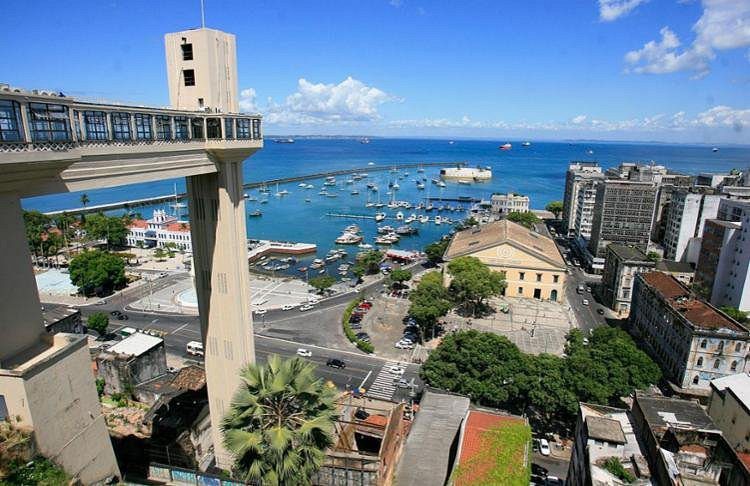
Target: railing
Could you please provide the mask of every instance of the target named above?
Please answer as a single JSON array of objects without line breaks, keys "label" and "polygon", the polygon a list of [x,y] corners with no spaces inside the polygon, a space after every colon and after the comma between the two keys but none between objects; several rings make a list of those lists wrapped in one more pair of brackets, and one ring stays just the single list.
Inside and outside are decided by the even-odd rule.
[{"label": "railing", "polygon": [[61,95],[45,94],[0,90],[0,153],[10,153],[40,151],[66,151],[79,148],[138,146],[220,141],[241,144],[250,141],[262,141],[261,116],[203,111],[191,111],[81,102]]}]

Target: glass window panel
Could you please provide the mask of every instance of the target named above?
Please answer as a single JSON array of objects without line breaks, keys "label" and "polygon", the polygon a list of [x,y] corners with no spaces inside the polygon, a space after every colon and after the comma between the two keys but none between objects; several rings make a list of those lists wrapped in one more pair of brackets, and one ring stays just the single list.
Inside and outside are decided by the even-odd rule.
[{"label": "glass window panel", "polygon": [[224,129],[224,138],[227,139],[233,139],[234,137],[234,122],[232,118],[225,118],[224,121],[225,128]]},{"label": "glass window panel", "polygon": [[184,140],[189,138],[189,134],[188,117],[174,117],[175,127],[175,139],[180,139]]},{"label": "glass window panel", "polygon": [[251,138],[251,119],[236,119],[236,137],[239,139],[247,139]]},{"label": "glass window panel", "polygon": [[149,140],[153,139],[151,121],[151,115],[145,114],[137,113],[134,115],[136,134],[136,139],[141,140]]},{"label": "glass window panel", "polygon": [[216,118],[207,118],[206,121],[207,139],[221,139],[221,126],[220,119]]},{"label": "glass window panel", "polygon": [[159,115],[155,116],[156,130],[156,140],[172,140],[172,135],[171,120],[169,116]]},{"label": "glass window panel", "polygon": [[30,103],[28,108],[30,131],[32,141],[69,141],[71,136],[68,115],[68,108],[63,105],[40,103]]},{"label": "glass window panel", "polygon": [[10,100],[0,100],[0,142],[14,142],[23,141],[21,126],[22,126],[20,115],[20,106],[17,102]]},{"label": "glass window panel", "polygon": [[115,140],[131,140],[130,117],[129,113],[111,113],[111,119],[113,138]]},{"label": "glass window panel", "polygon": [[192,138],[195,139],[203,139],[203,118],[191,118]]},{"label": "glass window panel", "polygon": [[107,126],[106,113],[101,111],[83,111],[83,117],[87,140],[108,140],[108,131]]}]

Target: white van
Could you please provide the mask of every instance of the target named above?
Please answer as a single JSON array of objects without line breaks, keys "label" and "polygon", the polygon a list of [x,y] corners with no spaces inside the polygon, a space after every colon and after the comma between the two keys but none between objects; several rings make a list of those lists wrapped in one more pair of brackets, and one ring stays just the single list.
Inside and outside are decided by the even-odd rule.
[{"label": "white van", "polygon": [[198,356],[204,356],[204,349],[202,343],[196,341],[192,341],[186,344],[186,350],[187,354]]}]

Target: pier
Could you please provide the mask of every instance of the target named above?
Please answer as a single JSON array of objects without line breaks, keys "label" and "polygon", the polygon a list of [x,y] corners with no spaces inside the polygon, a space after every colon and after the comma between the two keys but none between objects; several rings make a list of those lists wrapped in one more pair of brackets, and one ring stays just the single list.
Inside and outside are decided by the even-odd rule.
[{"label": "pier", "polygon": [[[467,162],[424,162],[422,163],[409,163],[403,164],[370,166],[317,173],[285,178],[280,178],[243,184],[243,189],[251,189],[278,184],[283,184],[321,178],[360,173],[388,171],[394,169],[404,169],[426,167],[455,166],[464,166]],[[64,213],[77,214],[85,214],[123,209],[129,209],[167,202],[178,202],[186,197],[186,193],[175,193],[133,200],[86,206],[75,208],[45,212],[49,216],[56,216]],[[456,201],[473,202],[465,199],[455,199]],[[447,201],[452,199],[443,198]],[[428,198],[437,200],[438,198]]]}]

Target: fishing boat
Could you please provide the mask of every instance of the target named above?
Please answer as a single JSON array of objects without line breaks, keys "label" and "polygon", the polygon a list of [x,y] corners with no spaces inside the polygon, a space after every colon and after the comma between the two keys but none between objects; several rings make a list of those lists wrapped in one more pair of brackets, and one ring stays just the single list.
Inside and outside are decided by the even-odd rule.
[{"label": "fishing boat", "polygon": [[378,222],[382,221],[386,218],[386,214],[381,212],[379,212],[375,214],[375,221]]},{"label": "fishing boat", "polygon": [[262,212],[260,210],[256,210],[251,212],[248,214],[250,217],[258,217],[262,216]]}]

